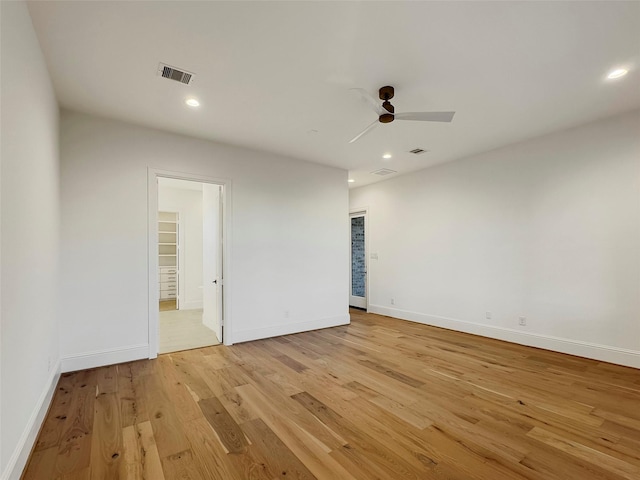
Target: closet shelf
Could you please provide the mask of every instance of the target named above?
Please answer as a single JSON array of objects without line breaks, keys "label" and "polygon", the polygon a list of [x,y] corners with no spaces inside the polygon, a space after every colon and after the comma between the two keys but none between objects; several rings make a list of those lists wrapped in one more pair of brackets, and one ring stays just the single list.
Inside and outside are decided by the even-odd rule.
[{"label": "closet shelf", "polygon": [[[180,228],[178,214],[173,212],[158,212],[158,216],[163,219],[158,221],[158,234],[157,243],[159,251],[158,254],[160,300],[175,299],[179,298],[177,279],[178,275],[178,257],[177,253],[179,236],[178,233]],[[171,279],[167,274],[172,273]],[[164,253],[168,251],[172,253]]]}]

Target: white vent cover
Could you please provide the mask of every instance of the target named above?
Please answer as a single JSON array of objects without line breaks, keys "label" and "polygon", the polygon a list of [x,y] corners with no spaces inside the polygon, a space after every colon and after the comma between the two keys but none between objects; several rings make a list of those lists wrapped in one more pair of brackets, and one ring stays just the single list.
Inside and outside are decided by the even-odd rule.
[{"label": "white vent cover", "polygon": [[375,175],[384,176],[395,173],[397,173],[397,171],[392,170],[384,168],[371,172],[370,173]]},{"label": "white vent cover", "polygon": [[158,69],[158,75],[168,79],[177,81],[184,84],[188,85],[193,84],[194,74],[162,63],[160,63]]},{"label": "white vent cover", "polygon": [[419,155],[427,152],[429,151],[421,148],[416,148],[408,152],[417,155]]}]

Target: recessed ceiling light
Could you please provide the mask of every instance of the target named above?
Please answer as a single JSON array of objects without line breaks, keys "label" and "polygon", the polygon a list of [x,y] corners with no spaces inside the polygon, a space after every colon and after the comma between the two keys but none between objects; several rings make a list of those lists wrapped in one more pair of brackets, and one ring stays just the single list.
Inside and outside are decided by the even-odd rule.
[{"label": "recessed ceiling light", "polygon": [[196,107],[200,106],[200,103],[197,99],[193,98],[187,98],[185,101],[186,104],[191,107]]},{"label": "recessed ceiling light", "polygon": [[388,159],[392,158],[392,155],[389,153],[387,153],[383,155],[382,158],[384,159]]},{"label": "recessed ceiling light", "polygon": [[613,70],[607,75],[608,80],[609,79],[616,79],[622,77],[628,73],[628,70],[623,68],[618,68]]},{"label": "recessed ceiling light", "polygon": [[356,181],[353,179],[348,179],[348,183],[353,183]]}]

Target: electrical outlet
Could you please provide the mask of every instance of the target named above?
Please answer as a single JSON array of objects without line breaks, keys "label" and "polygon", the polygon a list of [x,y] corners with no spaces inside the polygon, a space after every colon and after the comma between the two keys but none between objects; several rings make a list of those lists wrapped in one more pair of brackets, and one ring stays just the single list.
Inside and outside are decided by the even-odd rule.
[{"label": "electrical outlet", "polygon": [[526,317],[522,316],[520,316],[519,319],[519,325],[522,326],[526,326]]},{"label": "electrical outlet", "polygon": [[391,305],[395,305],[395,300],[396,299],[392,298],[390,300]]},{"label": "electrical outlet", "polygon": [[490,319],[492,319],[492,313],[488,311],[486,312],[485,313],[485,318],[489,320]]},{"label": "electrical outlet", "polygon": [[48,359],[48,363],[47,372],[49,373],[51,370],[51,358],[49,355]]},{"label": "electrical outlet", "polygon": [[289,314],[290,314],[289,310],[285,310],[284,313],[284,318],[289,318]]}]

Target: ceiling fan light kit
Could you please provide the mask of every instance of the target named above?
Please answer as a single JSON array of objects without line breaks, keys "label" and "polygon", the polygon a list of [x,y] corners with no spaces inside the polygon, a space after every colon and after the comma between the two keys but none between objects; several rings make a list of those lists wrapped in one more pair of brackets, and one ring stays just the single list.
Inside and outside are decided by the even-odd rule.
[{"label": "ceiling fan light kit", "polygon": [[353,143],[376,127],[380,123],[390,123],[396,120],[427,121],[444,122],[448,123],[452,121],[455,112],[409,112],[396,114],[394,106],[389,102],[394,96],[395,92],[393,86],[384,86],[379,89],[379,99],[383,101],[381,105],[367,92],[363,89],[358,88],[354,89],[362,96],[378,115],[378,120],[369,125],[361,132],[348,142]]}]

